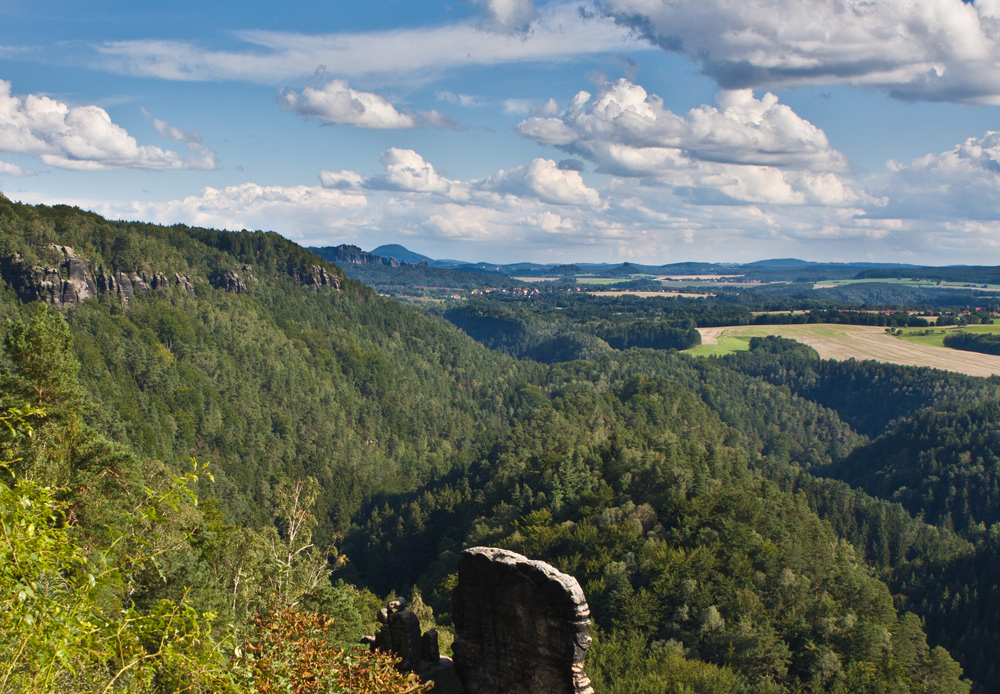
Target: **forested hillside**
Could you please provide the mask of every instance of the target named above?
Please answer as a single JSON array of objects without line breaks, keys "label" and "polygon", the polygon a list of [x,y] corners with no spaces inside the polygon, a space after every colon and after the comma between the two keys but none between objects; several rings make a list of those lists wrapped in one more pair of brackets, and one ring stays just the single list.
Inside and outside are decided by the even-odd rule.
[{"label": "forested hillside", "polygon": [[[2,353],[3,521],[8,542],[0,571],[2,691],[275,691],[344,656],[335,645],[354,643],[387,593],[420,591],[445,630],[458,551],[474,543],[504,546],[551,563],[579,578],[594,612],[596,639],[587,667],[598,692],[950,692],[995,691],[987,655],[972,645],[992,628],[984,618],[963,629],[953,618],[993,602],[992,488],[968,482],[984,498],[945,522],[966,507],[897,498],[855,475],[856,462],[926,408],[997,398],[997,384],[919,370],[824,362],[794,345],[761,341],[744,357],[698,361],[667,349],[694,329],[690,316],[563,308],[560,321],[489,304],[475,307],[524,326],[523,334],[491,351],[442,318],[387,300],[278,235],[110,222],[75,209],[23,206],[0,198],[0,258],[7,283],[0,294],[0,315],[7,319]],[[967,461],[962,437],[933,455],[955,473],[990,442],[970,431]],[[346,664],[322,691],[404,691],[405,681],[364,690]],[[81,290],[59,312],[29,298],[76,281]],[[942,430],[990,421],[986,410],[942,422]],[[294,633],[312,640],[300,652],[281,647]],[[475,314],[461,307],[463,326],[475,333]]]}]

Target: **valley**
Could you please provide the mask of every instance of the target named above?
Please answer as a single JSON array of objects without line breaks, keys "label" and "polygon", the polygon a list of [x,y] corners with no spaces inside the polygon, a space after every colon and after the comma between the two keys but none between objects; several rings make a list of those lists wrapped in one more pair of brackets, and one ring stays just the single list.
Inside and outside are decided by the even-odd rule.
[{"label": "valley", "polygon": [[[533,283],[471,271],[431,275],[427,265],[343,261],[347,270],[378,268],[373,288],[277,234],[110,221],[74,208],[18,205],[0,197],[0,422],[0,510],[7,533],[0,573],[0,658],[13,691],[263,691],[285,673],[350,672],[344,660],[389,598],[405,595],[448,653],[458,557],[469,546],[493,546],[539,559],[576,578],[590,606],[595,642],[585,666],[597,694],[657,691],[664,686],[700,694],[914,691],[993,693],[1000,510],[996,432],[1000,392],[997,379],[847,357],[850,342],[869,357],[890,342],[907,350],[930,348],[891,337],[885,331],[930,330],[925,307],[946,324],[990,320],[995,306],[954,304],[957,293],[863,285],[814,291],[807,283],[763,283],[706,297],[597,295],[555,282]],[[416,691],[417,684],[378,659],[356,661],[385,677],[381,692]],[[459,298],[428,295],[420,305],[379,295],[416,287],[464,287]],[[713,338],[746,348],[706,360],[682,353]]]}]

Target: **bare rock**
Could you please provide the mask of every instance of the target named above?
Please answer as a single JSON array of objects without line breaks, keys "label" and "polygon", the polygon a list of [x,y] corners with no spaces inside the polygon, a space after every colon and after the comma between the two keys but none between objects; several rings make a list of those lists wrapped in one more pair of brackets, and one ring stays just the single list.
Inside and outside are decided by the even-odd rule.
[{"label": "bare rock", "polygon": [[520,554],[496,548],[478,547],[462,551],[458,566],[458,583],[452,594],[452,611],[456,634],[453,650],[455,667],[469,694],[594,694],[589,680],[584,671],[584,660],[591,643],[589,634],[590,612],[584,595],[576,579],[543,562],[530,560]]},{"label": "bare rock", "polygon": [[26,301],[40,300],[57,308],[76,304],[97,294],[98,284],[88,275],[85,262],[77,256],[72,247],[52,245],[50,249],[62,255],[62,260],[55,266],[28,266],[21,255],[17,253],[3,260],[0,266],[3,276],[11,285],[22,299]]},{"label": "bare rock", "polygon": [[379,632],[373,636],[366,636],[361,640],[373,651],[378,650],[395,655],[401,659],[397,667],[400,671],[416,673],[421,680],[435,682],[434,691],[441,694],[466,694],[450,659],[440,656],[437,632],[433,628],[421,634],[419,618],[407,607],[408,603],[404,597],[389,602],[378,614]]},{"label": "bare rock", "polygon": [[185,275],[181,275],[180,273],[174,273],[174,276],[178,285],[182,287],[189,294],[194,292],[194,288],[190,279],[190,278]]},{"label": "bare rock", "polygon": [[246,285],[240,275],[234,271],[227,271],[220,276],[219,282],[219,286],[227,292],[238,293],[245,293],[247,289]]}]

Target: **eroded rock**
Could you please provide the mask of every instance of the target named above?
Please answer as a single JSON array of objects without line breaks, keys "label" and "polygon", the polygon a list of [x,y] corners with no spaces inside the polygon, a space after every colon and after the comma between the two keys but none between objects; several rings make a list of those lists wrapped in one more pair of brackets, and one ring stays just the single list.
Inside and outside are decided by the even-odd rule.
[{"label": "eroded rock", "polygon": [[367,636],[362,640],[373,650],[378,650],[398,656],[402,661],[396,666],[402,671],[415,672],[421,680],[434,682],[435,686],[433,691],[437,694],[465,694],[451,659],[440,656],[437,631],[431,628],[422,634],[418,616],[407,608],[407,601],[402,597],[392,601],[378,613],[379,631],[375,636]]},{"label": "eroded rock", "polygon": [[462,551],[458,566],[458,583],[452,594],[452,613],[456,634],[452,648],[456,670],[468,694],[594,694],[589,680],[584,671],[584,660],[591,643],[589,606],[576,579],[543,562],[531,560],[511,551],[486,547],[476,547]]},{"label": "eroded rock", "polygon": [[58,308],[75,304],[97,294],[98,287],[94,280],[88,275],[85,262],[77,256],[72,247],[52,245],[50,249],[62,255],[62,261],[56,266],[28,266],[20,254],[15,253],[2,263],[3,276],[17,292],[23,301],[43,301]]}]

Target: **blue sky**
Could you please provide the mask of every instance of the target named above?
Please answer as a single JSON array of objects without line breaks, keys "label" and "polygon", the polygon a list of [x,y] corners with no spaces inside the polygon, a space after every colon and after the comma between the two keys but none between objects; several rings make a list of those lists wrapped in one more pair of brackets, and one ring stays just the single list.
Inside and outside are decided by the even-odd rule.
[{"label": "blue sky", "polygon": [[766,258],[1000,264],[1000,9],[1000,0],[698,0],[497,0],[243,3],[178,1],[148,9],[134,2],[7,0],[0,7],[0,191],[16,201],[73,204],[114,218],[276,231],[304,245],[399,243],[432,257],[492,261],[748,261]]}]

